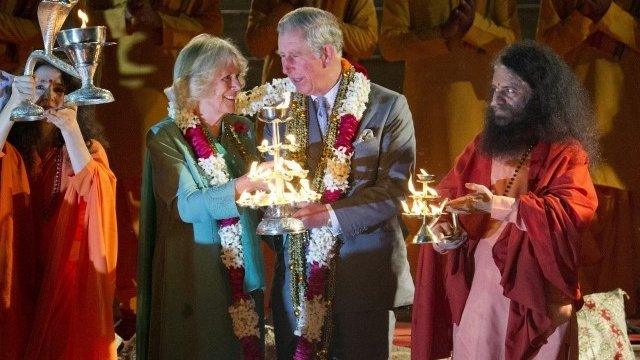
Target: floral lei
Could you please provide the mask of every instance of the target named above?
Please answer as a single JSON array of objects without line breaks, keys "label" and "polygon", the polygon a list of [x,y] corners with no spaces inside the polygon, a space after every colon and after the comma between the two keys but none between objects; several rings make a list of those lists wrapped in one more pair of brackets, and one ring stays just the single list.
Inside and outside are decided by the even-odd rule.
[{"label": "floral lei", "polygon": [[[244,279],[245,273],[242,242],[242,230],[239,217],[218,220],[218,233],[221,239],[221,259],[228,271],[229,280],[232,296],[232,302],[228,310],[232,320],[233,329],[241,344],[244,359],[263,359],[260,343],[259,316],[256,310],[255,302],[244,290]],[[229,170],[222,154],[216,152],[207,129],[198,116],[184,109],[178,109],[174,103],[169,101],[169,115],[180,129],[197,157],[198,164],[206,176],[211,186],[217,186],[227,183],[230,179]],[[236,130],[243,130],[241,126],[233,125],[232,130],[237,138]]]},{"label": "floral lei", "polygon": [[[308,234],[290,235],[289,255],[292,266],[291,286],[294,311],[298,319],[295,333],[298,337],[294,358],[296,360],[327,357],[332,330],[331,311],[334,293],[334,280],[335,256],[339,251],[339,240],[332,233],[329,226],[311,229],[306,246],[306,255],[304,250]],[[342,198],[349,186],[348,180],[351,170],[351,157],[353,153],[353,142],[362,116],[365,110],[370,90],[370,81],[362,74],[357,72],[348,61],[342,60],[342,79],[336,99],[336,104],[330,116],[322,156],[313,174],[312,189],[323,194],[322,203],[332,203]],[[308,139],[308,124],[306,104],[306,96],[297,93],[293,95],[291,104],[292,118],[287,125],[287,133],[293,134],[300,143],[300,151],[288,155],[300,164],[306,164],[306,151]]]}]

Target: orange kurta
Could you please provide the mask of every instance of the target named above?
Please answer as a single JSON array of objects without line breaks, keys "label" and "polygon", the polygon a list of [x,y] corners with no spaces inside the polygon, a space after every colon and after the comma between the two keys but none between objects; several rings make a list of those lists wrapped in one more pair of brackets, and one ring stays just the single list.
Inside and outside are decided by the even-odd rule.
[{"label": "orange kurta", "polygon": [[63,147],[60,195],[51,200],[57,170],[56,159],[58,152],[52,149],[41,158],[37,157],[30,175],[30,182],[33,193],[32,205],[36,237],[38,266],[37,270],[41,284],[35,312],[33,329],[25,355],[25,359],[116,359],[116,353],[112,306],[115,288],[115,271],[117,248],[117,236],[115,206],[115,178],[109,167],[105,151],[97,141],[93,141],[91,148],[92,159],[79,174],[74,174],[66,151]]},{"label": "orange kurta", "polygon": [[31,215],[28,207],[29,203],[29,185],[24,164],[17,150],[7,143],[4,148],[4,152],[0,151],[0,346],[2,359],[13,360],[23,359],[25,349],[32,323],[34,305],[37,294],[35,283],[35,262],[32,255],[34,253],[33,238],[30,225]]}]

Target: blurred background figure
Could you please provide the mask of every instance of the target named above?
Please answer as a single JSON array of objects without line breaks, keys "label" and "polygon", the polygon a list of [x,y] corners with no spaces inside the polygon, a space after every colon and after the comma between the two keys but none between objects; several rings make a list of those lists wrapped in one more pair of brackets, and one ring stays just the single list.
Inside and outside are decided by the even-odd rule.
[{"label": "blurred background figure", "polygon": [[[598,127],[603,161],[591,170],[591,174],[597,190],[599,202],[597,217],[584,241],[583,252],[585,267],[582,280],[585,293],[609,291],[621,287],[635,300],[639,295],[640,265],[637,260],[640,256],[640,170],[640,157],[635,156],[637,140],[640,136],[640,103],[637,98],[640,93],[640,39],[638,33],[640,26],[640,0],[541,0],[537,33],[537,40],[548,44],[567,61],[591,95]],[[627,315],[637,314],[637,300],[626,301]]]},{"label": "blurred background figure", "polygon": [[276,28],[279,21],[285,14],[300,7],[316,7],[332,13],[341,21],[340,25],[344,38],[344,52],[343,56],[358,68],[362,68],[357,61],[371,57],[376,48],[378,37],[378,26],[375,6],[373,0],[340,0],[332,1],[310,0],[252,0],[245,39],[248,50],[254,56],[264,59],[262,82],[267,82],[275,78],[284,77],[280,60],[277,52],[277,35]]},{"label": "blurred background figure", "polygon": [[12,73],[18,71],[23,66],[24,62],[29,54],[33,49],[42,47],[42,38],[40,30],[38,26],[36,12],[40,0],[4,0],[0,2],[0,69]]},{"label": "blurred background figure", "polygon": [[499,50],[518,39],[520,31],[515,0],[456,0],[452,2],[447,0],[384,0],[383,5],[380,45],[382,56],[389,61],[405,61],[405,69],[403,90],[408,99],[416,127],[417,151],[417,164],[438,176],[443,176],[467,143],[480,131],[489,90],[488,84],[491,77],[491,61]]},{"label": "blurred background figure", "polygon": [[[503,47],[513,42],[519,37],[520,29],[515,0],[417,0],[384,0],[383,6],[380,42],[380,51],[387,61],[405,61],[403,93],[409,102],[416,131],[417,166],[426,169],[441,179],[452,165],[455,158],[482,128],[491,77],[491,61]],[[418,247],[409,247],[409,257],[413,271],[417,262]],[[408,225],[415,233],[419,224],[413,222]]]}]

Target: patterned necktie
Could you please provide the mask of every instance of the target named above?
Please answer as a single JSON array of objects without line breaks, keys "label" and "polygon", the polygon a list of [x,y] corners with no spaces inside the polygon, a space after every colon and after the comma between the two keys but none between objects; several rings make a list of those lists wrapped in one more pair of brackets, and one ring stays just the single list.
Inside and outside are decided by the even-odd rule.
[{"label": "patterned necktie", "polygon": [[315,101],[317,115],[317,119],[319,127],[323,136],[327,135],[326,134],[326,130],[328,122],[327,117],[327,102],[324,96],[318,96]]}]

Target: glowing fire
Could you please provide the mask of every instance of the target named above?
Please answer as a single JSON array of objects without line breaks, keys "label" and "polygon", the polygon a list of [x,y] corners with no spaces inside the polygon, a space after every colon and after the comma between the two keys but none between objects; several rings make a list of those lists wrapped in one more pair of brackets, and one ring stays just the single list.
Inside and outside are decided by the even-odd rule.
[{"label": "glowing fire", "polygon": [[416,190],[412,177],[411,175],[408,183],[408,187],[413,199],[411,207],[404,201],[401,202],[403,212],[408,215],[423,215],[432,216],[441,214],[444,208],[445,201],[439,205],[433,203],[438,197],[438,192],[427,184],[432,180],[428,180],[430,176],[424,169],[420,169],[420,180],[418,181],[422,183],[422,191]]},{"label": "glowing fire", "polygon": [[88,21],[89,21],[88,16],[84,11],[80,10],[78,10],[77,14],[78,16],[81,20],[82,21],[81,28],[86,28]]}]

